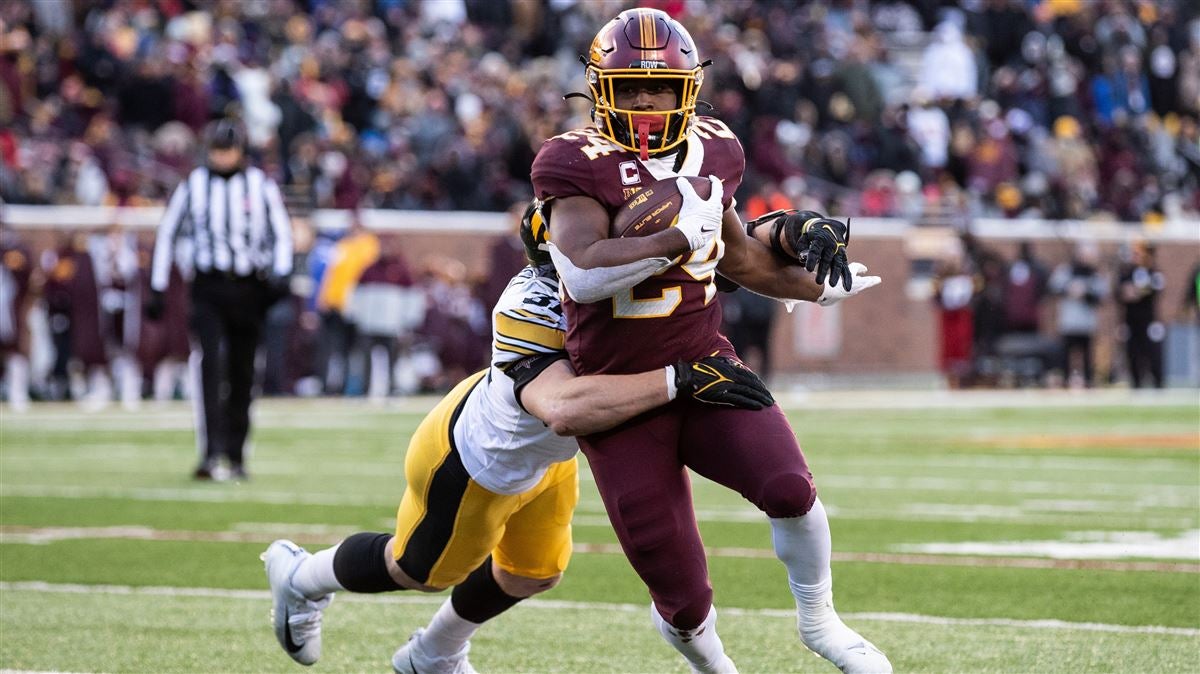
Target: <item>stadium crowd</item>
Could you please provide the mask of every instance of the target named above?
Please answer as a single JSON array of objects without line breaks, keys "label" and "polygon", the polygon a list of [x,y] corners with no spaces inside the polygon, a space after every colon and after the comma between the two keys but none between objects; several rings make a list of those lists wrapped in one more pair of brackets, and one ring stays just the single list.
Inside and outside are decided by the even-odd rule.
[{"label": "stadium crowd", "polygon": [[[586,123],[587,106],[561,97],[583,87],[578,59],[599,24],[630,3],[609,1],[407,0],[228,0],[204,7],[186,0],[0,3],[0,200],[21,204],[160,205],[200,156],[200,132],[211,119],[233,115],[245,122],[255,162],[279,180],[296,215],[318,208],[509,210],[530,197],[529,167],[543,138]],[[1200,21],[1187,3],[1164,0],[963,0],[764,2],[646,1],[684,19],[712,64],[702,94],[744,142],[749,170],[737,199],[748,217],[787,205],[839,213],[960,224],[974,217],[1034,217],[1155,222],[1199,217],[1200,195]],[[489,308],[523,258],[515,238],[496,243],[487,278],[473,277],[454,259],[405,260],[402,249],[354,226],[344,237],[321,231],[302,250],[292,298],[273,307],[265,337],[265,393],[380,393],[443,389],[485,362]],[[1097,306],[1112,302],[1145,304],[1133,334],[1150,331],[1161,276],[1149,261],[1098,266],[1089,250],[1063,270],[1046,270],[1030,254],[1009,260],[969,243],[961,263],[937,270],[935,297],[942,320],[942,365],[952,384],[986,383],[1031,361],[1070,372],[1092,384],[1090,348]],[[166,327],[140,320],[150,251],[132,233],[116,231],[64,233],[56,248],[9,270],[43,299],[48,378],[33,387],[41,396],[112,398],[113,380],[128,400],[176,394],[186,354],[186,296],[177,277]],[[725,297],[729,336],[765,375],[771,370],[767,342],[775,304],[742,291]],[[1040,306],[1058,301],[1060,341],[1038,342]],[[1146,382],[1161,384],[1161,359],[1139,357]],[[21,256],[22,241],[0,231],[6,263]],[[1120,282],[1140,268],[1138,292],[1131,296]]]},{"label": "stadium crowd", "polygon": [[[599,25],[629,3],[606,0],[530,2],[511,0],[249,0],[199,4],[188,0],[20,1],[0,5],[0,196],[10,203],[159,204],[196,156],[196,134],[210,118],[232,114],[244,119],[259,162],[288,187],[292,207],[503,210],[528,196],[531,159],[544,138],[585,122],[586,104],[563,102],[562,94],[581,88],[578,56]],[[650,0],[686,22],[705,55],[713,60],[703,94],[746,145],[750,172],[739,197],[751,216],[780,202],[818,204],[836,214],[938,219],[980,216],[1112,219],[1151,222],[1195,216],[1200,207],[1200,27],[1193,4],[1171,0],[932,0],[775,2]]]}]

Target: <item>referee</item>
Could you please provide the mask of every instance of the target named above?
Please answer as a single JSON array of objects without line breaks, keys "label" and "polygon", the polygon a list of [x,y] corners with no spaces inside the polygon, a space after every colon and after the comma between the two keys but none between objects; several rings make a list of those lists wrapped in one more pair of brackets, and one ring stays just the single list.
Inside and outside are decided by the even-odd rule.
[{"label": "referee", "polygon": [[235,120],[218,120],[206,129],[207,165],[194,169],[173,193],[158,229],[151,273],[151,292],[145,312],[152,321],[161,318],[176,242],[186,238],[195,274],[190,287],[191,301],[190,330],[193,341],[192,376],[199,370],[201,395],[193,395],[199,406],[196,416],[199,463],[193,475],[196,480],[212,480],[222,456],[226,457],[232,479],[245,479],[244,447],[250,426],[249,412],[256,352],[268,307],[286,294],[293,256],[291,227],[278,186],[258,168],[245,165],[245,131]]}]

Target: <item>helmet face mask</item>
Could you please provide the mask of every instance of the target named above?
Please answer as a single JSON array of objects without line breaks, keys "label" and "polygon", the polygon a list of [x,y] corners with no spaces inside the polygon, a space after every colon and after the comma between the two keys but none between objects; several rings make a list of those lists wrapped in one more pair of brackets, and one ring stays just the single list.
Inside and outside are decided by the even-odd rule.
[{"label": "helmet face mask", "polygon": [[[647,155],[665,152],[682,143],[693,118],[703,74],[694,42],[684,27],[665,13],[658,10],[639,8],[624,11],[597,33],[590,48],[585,74],[594,105],[594,119],[601,134],[621,148]],[[654,81],[668,85],[676,94],[674,107],[666,110],[634,110],[617,106],[618,86],[631,79],[640,80],[641,86],[650,86]]]}]

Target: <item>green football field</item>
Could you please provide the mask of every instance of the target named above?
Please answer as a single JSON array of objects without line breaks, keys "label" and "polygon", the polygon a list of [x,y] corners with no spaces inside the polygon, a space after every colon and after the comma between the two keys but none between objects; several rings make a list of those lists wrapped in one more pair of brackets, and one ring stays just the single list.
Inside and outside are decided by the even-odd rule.
[{"label": "green football field", "polygon": [[[814,471],[833,528],[835,599],[842,616],[889,655],[898,672],[1199,672],[1200,659],[1200,398],[1193,392],[1164,396],[1040,394],[936,394],[813,395],[791,400],[787,409]],[[274,538],[289,537],[314,550],[359,530],[388,531],[404,485],[402,469],[407,441],[429,399],[376,406],[350,401],[266,401],[257,405],[251,482],[199,484],[187,478],[195,460],[190,411],[184,404],[88,414],[70,406],[37,407],[22,415],[0,411],[0,670],[75,672],[302,672],[276,645],[268,620],[269,600],[259,555]],[[648,595],[620,553],[587,470],[581,470],[581,503],[575,519],[576,554],[561,586],[486,625],[473,641],[472,662],[481,672],[686,672],[686,666],[650,626]],[[783,568],[772,557],[766,520],[736,495],[696,478],[695,505],[706,542],[726,649],[744,672],[836,672],[800,646]],[[403,593],[360,597],[342,593],[326,613],[323,659],[312,672],[387,672],[392,651],[429,618],[444,596]]]}]

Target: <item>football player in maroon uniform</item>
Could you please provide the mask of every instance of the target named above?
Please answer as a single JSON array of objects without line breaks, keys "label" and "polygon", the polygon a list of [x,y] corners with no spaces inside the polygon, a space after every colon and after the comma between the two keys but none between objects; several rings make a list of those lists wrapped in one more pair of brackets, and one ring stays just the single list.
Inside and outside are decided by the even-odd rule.
[{"label": "football player in maroon uniform", "polygon": [[[722,311],[714,300],[717,274],[756,292],[778,298],[831,304],[879,283],[878,277],[861,276],[866,267],[846,261],[847,226],[806,213],[774,218],[748,235],[731,202],[746,167],[741,143],[722,121],[694,114],[704,66],[686,29],[664,12],[641,8],[624,11],[600,30],[584,60],[595,124],[548,139],[536,157],[531,175],[538,198],[557,200],[550,250],[566,293],[567,351],[579,375],[632,373],[717,353],[737,357],[730,343],[718,332]],[[786,566],[797,605],[801,642],[846,672],[891,672],[891,665],[881,651],[842,622],[833,609],[829,524],[796,437],[779,406],[753,411],[695,406],[685,401],[659,407],[603,433],[579,438],[613,526],[630,562],[648,587],[653,600],[652,616],[663,637],[683,654],[694,672],[736,672],[716,634],[711,585],[693,511],[687,468],[738,492],[769,516],[776,554]],[[685,179],[676,181],[684,202],[673,227],[641,237],[611,238],[610,224],[616,211],[647,184],[679,176],[709,176],[712,194],[702,200]],[[806,267],[797,263],[800,251],[806,253]]]}]

